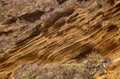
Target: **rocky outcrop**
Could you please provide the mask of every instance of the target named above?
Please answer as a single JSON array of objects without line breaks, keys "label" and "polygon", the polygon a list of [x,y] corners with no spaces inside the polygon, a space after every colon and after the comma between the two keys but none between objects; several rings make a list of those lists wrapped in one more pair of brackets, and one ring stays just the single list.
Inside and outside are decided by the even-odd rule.
[{"label": "rocky outcrop", "polygon": [[100,54],[104,57],[108,57],[112,59],[120,58],[119,54],[120,50],[119,51],[120,45],[120,1],[118,0],[90,0],[82,2],[82,1],[78,2],[75,0],[69,0],[60,5],[57,4],[59,3],[55,0],[22,0],[24,1],[18,0],[1,0],[0,2],[0,6],[2,6],[0,9],[0,70],[1,74],[5,73],[8,77],[15,67],[20,65],[23,64],[31,63],[32,64],[37,62],[48,63],[58,62],[63,63],[67,63],[78,62],[84,58],[89,54],[94,51]]}]

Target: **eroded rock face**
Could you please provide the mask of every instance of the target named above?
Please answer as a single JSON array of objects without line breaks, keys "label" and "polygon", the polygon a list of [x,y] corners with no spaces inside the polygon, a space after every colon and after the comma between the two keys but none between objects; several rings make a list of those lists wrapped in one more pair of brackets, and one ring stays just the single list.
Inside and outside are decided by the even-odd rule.
[{"label": "eroded rock face", "polygon": [[77,2],[77,0],[69,0],[60,5],[57,4],[59,3],[55,0],[44,0],[46,1],[40,0],[1,0],[0,3],[0,57],[0,72],[3,73],[3,72],[7,73],[12,72],[12,71],[16,66],[27,63],[43,62],[46,63],[59,62],[63,63],[70,62],[77,62],[93,51],[96,51],[104,57],[109,57],[115,59],[116,57],[119,58],[120,56],[118,56],[120,51],[119,49],[120,47],[120,1],[118,0],[90,0],[82,2]]}]

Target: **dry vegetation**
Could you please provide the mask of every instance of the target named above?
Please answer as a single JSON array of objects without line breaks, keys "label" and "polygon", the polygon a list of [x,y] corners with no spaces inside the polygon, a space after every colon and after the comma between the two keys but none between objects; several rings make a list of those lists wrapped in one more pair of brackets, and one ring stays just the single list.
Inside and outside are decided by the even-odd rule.
[{"label": "dry vegetation", "polygon": [[32,65],[33,64],[26,65],[22,65],[15,70],[13,74],[13,77],[16,79],[94,79],[93,75],[94,76],[98,71],[100,75],[106,74],[104,73],[108,72],[106,71],[106,67],[110,64],[111,60],[107,58],[105,59],[102,58],[100,54],[99,54],[94,53],[90,54],[79,63],[63,64],[58,63],[46,64],[39,63]]}]

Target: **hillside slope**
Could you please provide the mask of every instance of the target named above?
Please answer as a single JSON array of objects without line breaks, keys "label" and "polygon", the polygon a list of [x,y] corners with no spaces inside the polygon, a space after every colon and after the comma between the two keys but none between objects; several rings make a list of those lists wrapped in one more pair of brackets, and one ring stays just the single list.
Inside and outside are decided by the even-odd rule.
[{"label": "hillside slope", "polygon": [[[75,0],[69,0],[60,5],[57,4],[59,3],[55,0],[22,0],[24,1],[18,0],[1,0],[0,3],[0,58],[0,75],[5,77],[6,75],[6,79],[8,78],[17,66],[24,64],[31,64],[39,62],[46,63],[53,63],[57,62],[64,63],[76,63],[80,62],[80,60],[84,59],[87,55],[93,52],[95,52],[102,55],[103,58],[109,58],[113,60],[113,61],[117,60],[118,61],[120,57],[120,0],[90,0],[83,2],[78,2]],[[111,71],[113,73],[115,73],[113,77],[115,77],[119,72],[116,70],[119,69],[119,63],[116,68]],[[110,72],[107,74],[103,76],[108,76],[108,77],[108,79],[116,79],[114,78],[109,77],[111,73]],[[116,64],[119,62],[115,62]]]}]

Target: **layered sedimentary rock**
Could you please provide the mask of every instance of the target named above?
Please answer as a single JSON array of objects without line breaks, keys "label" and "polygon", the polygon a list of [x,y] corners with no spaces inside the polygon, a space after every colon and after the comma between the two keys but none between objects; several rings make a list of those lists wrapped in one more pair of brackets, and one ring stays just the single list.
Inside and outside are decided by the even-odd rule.
[{"label": "layered sedimentary rock", "polygon": [[2,75],[4,74],[9,76],[11,72],[15,69],[15,67],[20,65],[23,64],[30,63],[32,64],[37,62],[48,63],[58,62],[63,63],[67,63],[78,62],[82,59],[88,54],[89,54],[94,51],[100,54],[104,57],[108,57],[112,59],[119,59],[120,55],[120,1],[118,0],[94,0],[82,1],[78,2],[75,0],[68,0],[59,6],[57,0],[45,0],[47,1],[39,0],[22,0],[24,1],[18,0],[1,0],[0,3],[1,8],[0,9],[0,71]]}]

